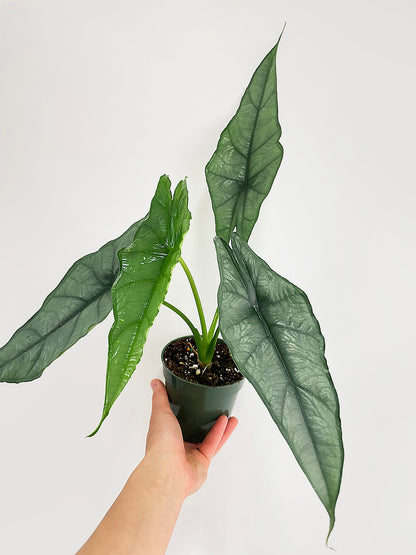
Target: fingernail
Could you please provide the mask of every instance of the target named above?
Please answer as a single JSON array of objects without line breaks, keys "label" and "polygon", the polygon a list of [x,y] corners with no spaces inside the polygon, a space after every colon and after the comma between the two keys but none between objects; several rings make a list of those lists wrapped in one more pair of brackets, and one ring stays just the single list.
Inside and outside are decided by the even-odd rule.
[{"label": "fingernail", "polygon": [[152,389],[152,390],[156,390],[155,389],[157,386],[157,380],[155,379],[153,380],[152,380],[150,384]]}]

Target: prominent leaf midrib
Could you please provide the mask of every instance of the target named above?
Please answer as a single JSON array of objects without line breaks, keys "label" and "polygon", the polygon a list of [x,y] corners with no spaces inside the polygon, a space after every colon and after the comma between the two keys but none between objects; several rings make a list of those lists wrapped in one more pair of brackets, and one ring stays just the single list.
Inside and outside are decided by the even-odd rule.
[{"label": "prominent leaf midrib", "polygon": [[[13,357],[8,359],[4,365],[5,366],[11,363],[16,359],[37,346],[40,343],[47,340],[47,338],[69,322],[78,315],[90,305],[95,302],[98,298],[103,296],[111,287],[106,287],[108,288],[104,289],[66,318],[50,331],[43,335],[41,335],[39,339],[32,343],[26,348],[22,350],[16,355]],[[56,298],[62,297],[59,294]]]},{"label": "prominent leaf midrib", "polygon": [[[331,498],[327,481],[321,465],[320,459],[318,455],[317,448],[315,444],[315,439],[311,431],[310,425],[306,417],[302,404],[301,404],[297,387],[284,360],[272,334],[271,333],[267,323],[261,311],[259,306],[253,307],[267,335],[270,339],[273,348],[284,370],[290,384],[295,394],[296,400],[311,442],[322,478],[325,484],[328,501]],[[298,463],[302,466],[301,462]]]},{"label": "prominent leaf midrib", "polygon": [[[245,208],[247,199],[247,195],[249,183],[249,178],[248,176],[253,143],[257,125],[259,114],[260,114],[261,106],[264,96],[268,80],[269,80],[271,70],[273,66],[273,63],[271,63],[267,73],[267,76],[264,82],[260,100],[258,105],[253,126],[253,131],[251,135],[249,146],[246,159],[246,164],[245,175],[242,205],[243,203],[243,209],[242,213],[245,214]],[[249,98],[253,105],[255,104],[251,100],[250,94]]]},{"label": "prominent leaf midrib", "polygon": [[[321,465],[314,439],[311,429],[299,398],[299,394],[297,390],[297,387],[283,358],[268,325],[266,320],[263,315],[258,303],[251,307],[254,309],[263,328],[285,372],[289,382],[291,385],[295,394],[296,400],[313,447],[315,455],[322,478],[326,488],[326,491],[329,502],[331,502],[331,497],[327,481]],[[247,277],[250,281],[255,292],[255,286],[253,280],[252,280],[247,268],[246,269]],[[235,265],[243,284],[245,283],[244,277],[241,272],[239,267]],[[246,267],[245,261],[240,259],[240,263]],[[298,458],[299,465],[302,465]]]}]

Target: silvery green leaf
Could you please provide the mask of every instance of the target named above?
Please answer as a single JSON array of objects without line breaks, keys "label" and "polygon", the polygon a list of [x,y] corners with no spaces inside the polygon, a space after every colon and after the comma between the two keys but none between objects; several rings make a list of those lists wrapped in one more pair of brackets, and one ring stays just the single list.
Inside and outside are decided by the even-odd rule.
[{"label": "silvery green leaf", "polygon": [[215,152],[206,166],[206,176],[215,217],[216,234],[228,243],[234,229],[247,241],[258,218],[261,205],[271,188],[283,156],[283,149],[279,141],[281,132],[278,116],[276,72],[276,61],[277,43],[264,59],[256,70],[243,96],[238,110],[221,135]]},{"label": "silvery green leaf", "polygon": [[324,353],[324,339],[307,297],[303,291],[273,271],[262,259],[257,256],[237,234],[233,234],[230,247],[220,238],[215,239],[220,273],[220,283],[218,295],[220,330],[240,371],[252,384],[289,445],[299,464],[327,510],[330,518],[330,533],[335,521],[335,508],[340,486],[343,464],[343,447],[338,398],[327,365]]},{"label": "silvery green leaf", "polygon": [[112,307],[111,288],[118,274],[119,264],[116,252],[122,247],[130,244],[140,222],[136,222],[118,238],[107,243],[96,252],[86,255],[73,264],[56,288],[47,297],[39,310],[21,328],[16,331],[7,344],[0,349],[0,381],[16,383],[30,381],[40,377],[46,367],[108,315]]}]

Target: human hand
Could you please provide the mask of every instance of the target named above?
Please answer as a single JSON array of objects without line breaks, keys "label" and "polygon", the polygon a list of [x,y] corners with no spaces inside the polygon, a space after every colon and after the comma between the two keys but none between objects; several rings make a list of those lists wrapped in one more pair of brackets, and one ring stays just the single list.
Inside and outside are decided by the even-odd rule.
[{"label": "human hand", "polygon": [[209,466],[212,458],[225,443],[238,423],[235,417],[220,416],[202,443],[196,444],[184,442],[179,424],[170,407],[166,390],[161,380],[153,380],[151,385],[153,390],[152,411],[147,438],[145,457],[135,469],[117,498],[93,534],[79,551],[79,555],[102,553],[136,553],[158,555],[165,553],[183,502],[184,498],[197,491],[206,479]]},{"label": "human hand", "polygon": [[167,472],[171,472],[182,487],[184,497],[196,492],[206,480],[208,468],[213,457],[222,447],[228,439],[238,424],[238,420],[234,417],[228,418],[224,415],[220,416],[202,443],[196,444],[184,442],[180,426],[170,407],[165,385],[159,380],[152,380],[151,385],[153,390],[152,405],[152,410],[146,444],[146,452],[145,459],[150,460],[153,464]]}]

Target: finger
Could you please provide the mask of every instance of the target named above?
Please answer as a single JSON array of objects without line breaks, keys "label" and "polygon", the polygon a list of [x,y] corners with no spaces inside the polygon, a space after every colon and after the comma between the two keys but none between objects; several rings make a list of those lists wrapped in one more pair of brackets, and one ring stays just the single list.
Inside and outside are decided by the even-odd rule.
[{"label": "finger", "polygon": [[203,441],[198,450],[205,456],[209,464],[214,455],[228,424],[228,419],[226,415],[221,415],[217,420]]},{"label": "finger", "polygon": [[215,454],[219,453],[218,452],[223,446],[227,441],[237,426],[238,424],[238,420],[237,418],[233,416],[228,421],[228,423],[223,435],[216,449]]},{"label": "finger", "polygon": [[158,379],[151,380],[151,386],[153,391],[152,402],[152,411],[156,412],[160,410],[170,409],[169,401],[166,389],[162,381]]},{"label": "finger", "polygon": [[172,412],[169,403],[169,401],[166,389],[163,383],[159,379],[155,379],[150,383],[153,391],[152,402],[152,409],[149,427],[149,433],[161,429],[166,421],[167,414],[171,419]]}]

